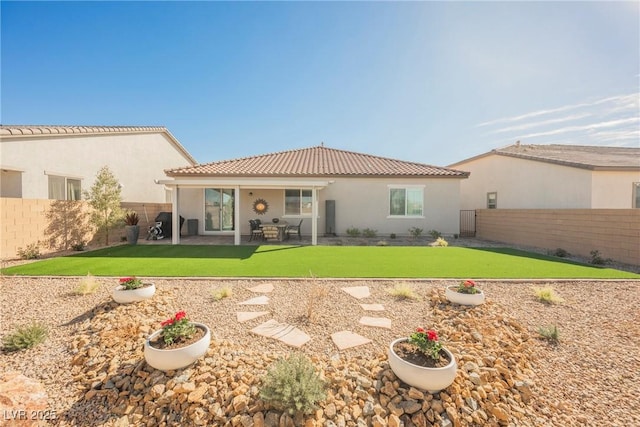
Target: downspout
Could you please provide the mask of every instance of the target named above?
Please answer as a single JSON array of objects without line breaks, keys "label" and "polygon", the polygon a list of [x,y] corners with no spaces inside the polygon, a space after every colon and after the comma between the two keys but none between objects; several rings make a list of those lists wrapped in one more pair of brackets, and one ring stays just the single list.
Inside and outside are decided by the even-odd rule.
[{"label": "downspout", "polygon": [[234,200],[234,245],[237,246],[241,244],[240,215],[240,187],[241,186],[237,185],[234,190],[235,195]]}]

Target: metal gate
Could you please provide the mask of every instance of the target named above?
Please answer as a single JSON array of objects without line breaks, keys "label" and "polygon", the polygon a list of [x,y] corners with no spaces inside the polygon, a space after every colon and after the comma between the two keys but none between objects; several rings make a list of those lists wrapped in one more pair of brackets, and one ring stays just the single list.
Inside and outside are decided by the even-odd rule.
[{"label": "metal gate", "polygon": [[475,237],[476,233],[476,210],[460,210],[460,237]]}]

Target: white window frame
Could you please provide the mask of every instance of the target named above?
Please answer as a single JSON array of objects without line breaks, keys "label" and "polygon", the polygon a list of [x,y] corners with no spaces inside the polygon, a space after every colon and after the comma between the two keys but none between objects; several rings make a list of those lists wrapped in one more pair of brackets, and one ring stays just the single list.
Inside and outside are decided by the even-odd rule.
[{"label": "white window frame", "polygon": [[[487,209],[497,209],[498,200],[497,193],[496,191],[492,192],[487,192],[487,196],[486,194],[487,200]],[[493,198],[491,197],[493,194]]]},{"label": "white window frame", "polygon": [[[425,205],[425,198],[424,193],[425,185],[387,185],[387,218],[404,219],[424,219]],[[404,215],[391,214],[391,194],[392,190],[396,190],[401,189],[405,190],[405,198]],[[406,196],[406,190],[421,190],[420,193],[421,197],[420,201],[421,207],[421,214],[417,215],[407,215],[408,203],[408,199]]]},{"label": "white window frame", "polygon": [[[313,189],[307,188],[285,188],[283,191],[283,218],[308,218],[312,217],[313,211]],[[287,196],[287,191],[297,191],[299,194],[299,200],[298,213],[288,213],[286,200]],[[303,196],[302,191],[309,192],[309,196],[304,196],[309,198],[309,208],[303,208]],[[308,213],[303,211],[308,210]]]},{"label": "white window frame", "polygon": [[[71,176],[67,176],[64,174],[44,171],[48,178],[47,180],[48,198],[51,200],[82,200],[82,178],[78,177]],[[52,197],[51,184],[51,178],[56,178],[64,180],[64,198],[56,198]],[[69,198],[70,190],[70,181],[77,181],[79,187],[78,194],[78,198],[73,199]]]}]

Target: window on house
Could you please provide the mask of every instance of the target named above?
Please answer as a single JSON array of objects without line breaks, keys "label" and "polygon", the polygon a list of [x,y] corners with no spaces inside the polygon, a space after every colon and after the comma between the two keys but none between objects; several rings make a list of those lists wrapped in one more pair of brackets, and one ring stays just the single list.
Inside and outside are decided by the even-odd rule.
[{"label": "window on house", "polygon": [[491,192],[487,193],[487,209],[496,209],[497,207],[497,192]]},{"label": "window on house", "polygon": [[294,216],[298,215],[309,216],[312,214],[312,190],[292,189],[285,189],[285,210],[284,214]]},{"label": "window on house", "polygon": [[403,187],[401,188],[389,188],[389,216],[423,216],[423,187]]},{"label": "window on house", "polygon": [[633,185],[633,208],[640,208],[640,182],[634,182]]},{"label": "window on house", "polygon": [[79,179],[69,178],[63,176],[49,175],[48,178],[48,185],[49,199],[62,200],[81,200],[81,182]]}]

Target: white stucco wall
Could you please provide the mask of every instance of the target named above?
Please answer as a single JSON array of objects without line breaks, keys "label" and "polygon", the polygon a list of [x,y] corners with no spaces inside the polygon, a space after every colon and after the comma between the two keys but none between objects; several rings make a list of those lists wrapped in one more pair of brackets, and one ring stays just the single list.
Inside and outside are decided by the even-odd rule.
[{"label": "white stucco wall", "polygon": [[592,208],[592,172],[588,170],[529,160],[496,155],[490,155],[466,162],[455,164],[455,168],[470,172],[470,178],[461,182],[461,209],[482,209],[487,208],[486,198],[488,192],[497,192],[497,207],[505,209]]},{"label": "white stucco wall", "polygon": [[22,174],[22,198],[35,199],[48,199],[48,174],[58,175],[80,179],[83,192],[89,189],[94,182],[98,170],[106,164],[123,185],[122,194],[123,201],[148,202],[168,202],[165,188],[154,183],[154,179],[165,179],[164,169],[186,166],[193,164],[175,147],[164,133],[156,133],[122,133],[103,135],[51,135],[28,138],[3,137],[0,143],[0,159],[1,165],[25,171]]},{"label": "white stucco wall", "polygon": [[640,171],[594,171],[592,184],[593,192],[592,203],[591,208],[598,209],[624,209],[633,208],[633,182],[640,182]]}]

